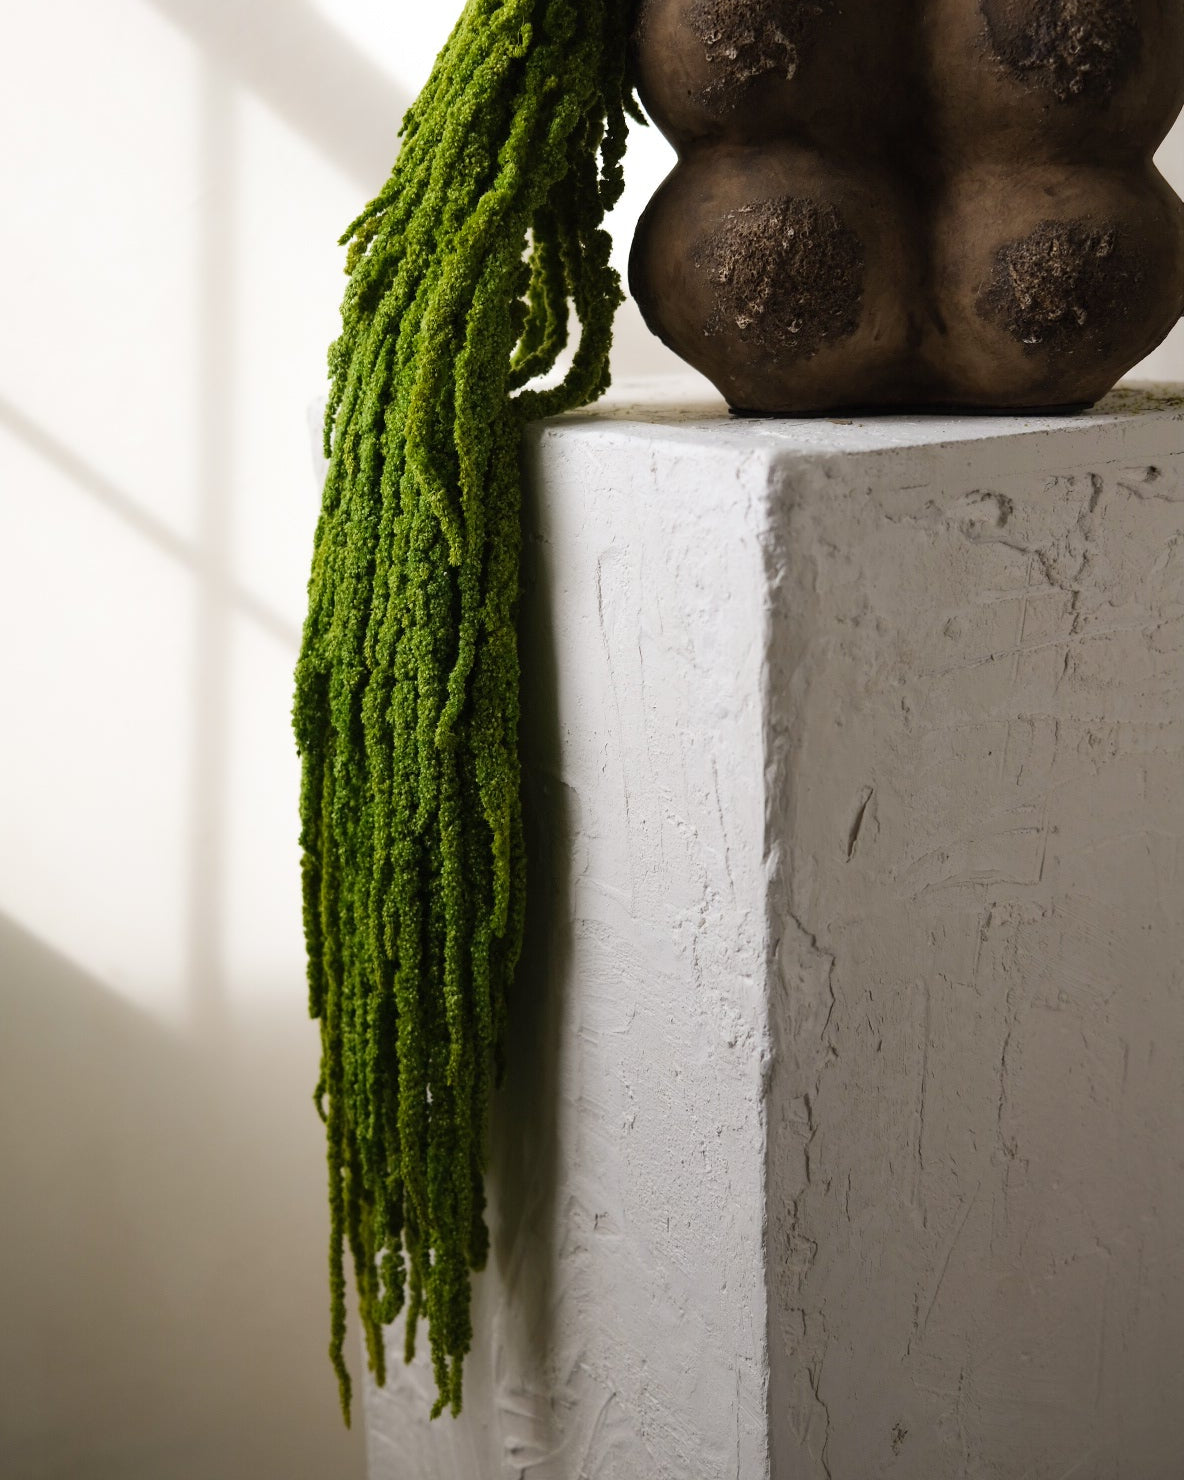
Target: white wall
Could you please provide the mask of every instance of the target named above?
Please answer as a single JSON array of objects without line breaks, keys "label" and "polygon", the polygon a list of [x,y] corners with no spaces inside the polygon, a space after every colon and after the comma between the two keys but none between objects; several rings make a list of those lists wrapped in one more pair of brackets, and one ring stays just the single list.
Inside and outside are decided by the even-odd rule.
[{"label": "white wall", "polygon": [[[452,22],[454,7],[362,0],[43,0],[8,15],[0,58],[0,182],[5,214],[0,277],[0,671],[6,696],[0,746],[0,1156],[4,1188],[0,1270],[0,1472],[19,1480],[220,1480],[360,1476],[361,1442],[341,1431],[326,1359],[321,1133],[309,1100],[318,1045],[304,1008],[295,829],[296,767],[287,716],[316,499],[305,415],[320,386],[341,290],[339,232],[387,174],[399,118]],[[633,219],[668,165],[666,146],[652,132],[635,143],[621,219],[622,259]],[[618,370],[633,373],[674,363],[628,309],[620,321]],[[1179,330],[1147,369],[1184,378],[1184,336]],[[1184,189],[1184,133],[1166,165]]]}]

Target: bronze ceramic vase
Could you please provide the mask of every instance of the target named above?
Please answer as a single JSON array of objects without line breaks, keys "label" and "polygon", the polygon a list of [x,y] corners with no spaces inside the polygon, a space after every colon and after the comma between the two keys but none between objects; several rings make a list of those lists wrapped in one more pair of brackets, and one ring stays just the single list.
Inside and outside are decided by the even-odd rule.
[{"label": "bronze ceramic vase", "polygon": [[634,56],[640,98],[679,153],[679,162],[642,217],[630,261],[631,288],[653,333],[713,381],[736,411],[783,414],[855,408],[1071,408],[1091,404],[1161,340],[1184,309],[1184,207],[1152,164],[1152,155],[1184,102],[1184,0],[640,0]]}]

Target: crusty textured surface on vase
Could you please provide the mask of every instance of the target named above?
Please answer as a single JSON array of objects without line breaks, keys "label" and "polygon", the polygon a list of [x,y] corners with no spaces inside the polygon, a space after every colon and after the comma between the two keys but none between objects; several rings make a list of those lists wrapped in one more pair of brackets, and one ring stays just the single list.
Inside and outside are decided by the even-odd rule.
[{"label": "crusty textured surface on vase", "polygon": [[1184,397],[1121,390],[1082,417],[730,421],[719,407],[638,401],[545,424],[530,434],[522,636],[533,887],[527,959],[513,1006],[508,1079],[494,1109],[490,1266],[479,1279],[464,1415],[428,1422],[432,1383],[424,1361],[403,1368],[395,1329],[387,1389],[365,1394],[371,1480],[1036,1480],[1178,1480],[1184,1421],[1177,1389],[1184,1351],[1184,711]]},{"label": "crusty textured surface on vase", "polygon": [[733,408],[767,414],[875,406],[1050,408],[1092,403],[1160,342],[1184,310],[1184,208],[1151,161],[1184,100],[1184,0],[715,0],[640,0],[635,49],[640,96],[681,157],[639,224],[630,281],[648,324],[673,350],[714,381]]}]

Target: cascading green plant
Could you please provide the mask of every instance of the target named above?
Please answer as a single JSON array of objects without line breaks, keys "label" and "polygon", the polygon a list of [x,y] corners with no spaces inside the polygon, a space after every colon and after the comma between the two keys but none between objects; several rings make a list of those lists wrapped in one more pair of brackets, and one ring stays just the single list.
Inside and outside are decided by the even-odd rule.
[{"label": "cascading green plant", "polygon": [[[463,1359],[472,1342],[470,1276],[486,1259],[483,1175],[489,1104],[505,1022],[505,993],[521,948],[525,876],[517,746],[519,670],[514,622],[519,575],[520,447],[524,423],[591,401],[607,388],[612,319],[622,296],[602,218],[620,194],[627,113],[636,116],[625,78],[630,0],[470,0],[403,126],[401,151],[387,185],[341,238],[349,247],[342,333],[329,352],[332,387],[324,425],[328,469],[314,552],[293,719],[302,762],[301,835],[311,1014],[321,1020],[322,1068],[316,1096],[327,1129],[331,1226],[331,1354],[348,1423],[351,1387],[343,1350],[346,1326],[344,1244],[349,1243],[371,1371],[384,1381],[383,1327],[406,1308],[406,1358],[412,1358],[418,1321],[426,1316],[438,1395],[432,1415],[461,1408]],[[559,385],[531,385],[554,366],[568,339],[569,304],[582,325],[579,344]]]}]

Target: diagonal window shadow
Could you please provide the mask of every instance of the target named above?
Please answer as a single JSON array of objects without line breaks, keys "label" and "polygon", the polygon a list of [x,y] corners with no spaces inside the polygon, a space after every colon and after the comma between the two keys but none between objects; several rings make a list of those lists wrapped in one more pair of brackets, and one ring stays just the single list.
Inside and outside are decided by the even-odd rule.
[{"label": "diagonal window shadow", "polygon": [[[49,432],[5,399],[0,397],[0,426],[157,548],[194,574],[207,574],[192,542],[140,507],[134,499]],[[216,574],[223,594],[240,613],[286,647],[296,650],[300,634],[295,625],[222,572]]]},{"label": "diagonal window shadow", "polygon": [[160,13],[186,33],[229,78],[255,94],[302,137],[373,194],[386,179],[396,152],[398,130],[410,99],[362,52],[304,0],[254,0],[245,7],[240,0],[147,0]]}]

